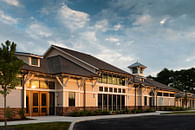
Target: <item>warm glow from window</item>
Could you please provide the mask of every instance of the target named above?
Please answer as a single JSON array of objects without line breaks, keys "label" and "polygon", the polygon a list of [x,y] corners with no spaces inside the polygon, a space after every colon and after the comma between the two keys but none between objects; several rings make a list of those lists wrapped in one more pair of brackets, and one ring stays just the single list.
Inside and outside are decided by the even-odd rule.
[{"label": "warm glow from window", "polygon": [[32,88],[35,89],[37,87],[34,85],[32,85]]}]

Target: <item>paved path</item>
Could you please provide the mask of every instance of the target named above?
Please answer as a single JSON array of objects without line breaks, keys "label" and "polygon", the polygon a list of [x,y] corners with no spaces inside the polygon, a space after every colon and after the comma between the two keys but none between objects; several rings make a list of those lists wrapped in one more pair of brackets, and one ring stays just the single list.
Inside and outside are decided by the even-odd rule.
[{"label": "paved path", "polygon": [[195,115],[160,115],[156,116],[154,115],[152,116],[146,116],[134,117],[128,118],[130,117],[125,118],[107,119],[95,120],[89,121],[79,122],[74,125],[74,130],[194,130],[195,128]]},{"label": "paved path", "polygon": [[[49,116],[33,117],[27,117],[33,119],[33,120],[16,121],[9,121],[8,124],[9,125],[27,124],[33,123],[37,123],[52,122],[72,122],[70,127],[69,130],[72,130],[75,123],[77,123],[81,121],[95,120],[99,119],[103,119],[118,118],[135,117],[140,116],[157,115],[161,115],[159,114],[164,112],[162,112],[156,111],[158,112],[147,113],[131,114],[126,114],[112,115],[96,116],[80,117],[76,117],[60,116]],[[0,126],[2,126],[5,124],[2,122],[0,122]]]}]

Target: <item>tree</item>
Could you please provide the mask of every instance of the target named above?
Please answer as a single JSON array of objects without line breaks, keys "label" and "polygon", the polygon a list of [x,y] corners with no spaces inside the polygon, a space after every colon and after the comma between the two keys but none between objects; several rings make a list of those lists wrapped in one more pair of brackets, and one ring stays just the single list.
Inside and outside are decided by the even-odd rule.
[{"label": "tree", "polygon": [[11,42],[7,40],[4,45],[2,42],[0,50],[0,85],[2,89],[0,89],[0,94],[2,94],[4,98],[4,117],[5,127],[7,127],[7,123],[6,110],[7,109],[6,104],[6,98],[7,96],[11,91],[13,89],[18,85],[19,81],[18,77],[17,77],[19,73],[21,68],[23,65],[24,64],[22,60],[19,60],[15,55],[16,49],[16,45],[13,41],[11,44]]},{"label": "tree", "polygon": [[178,89],[182,91],[185,90],[189,91],[190,92],[195,93],[195,68],[192,68],[184,70],[172,71],[174,70],[169,70],[165,68],[165,69],[162,70],[162,71],[157,74],[157,77],[148,76],[148,78],[151,78],[157,81],[167,85]]}]

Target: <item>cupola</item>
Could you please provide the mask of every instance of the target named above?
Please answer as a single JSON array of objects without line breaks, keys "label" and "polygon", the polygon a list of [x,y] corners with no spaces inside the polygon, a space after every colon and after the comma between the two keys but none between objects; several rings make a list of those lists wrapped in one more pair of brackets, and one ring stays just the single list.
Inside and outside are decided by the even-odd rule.
[{"label": "cupola", "polygon": [[129,66],[128,67],[132,73],[133,75],[140,76],[144,76],[143,71],[144,73],[144,69],[148,68],[147,67],[137,61],[137,62]]}]

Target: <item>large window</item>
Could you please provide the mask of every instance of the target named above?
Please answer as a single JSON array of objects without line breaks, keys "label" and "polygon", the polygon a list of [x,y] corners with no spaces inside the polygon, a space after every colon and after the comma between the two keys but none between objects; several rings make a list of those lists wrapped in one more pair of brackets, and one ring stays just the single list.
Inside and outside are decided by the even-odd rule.
[{"label": "large window", "polygon": [[169,96],[169,94],[167,93],[163,93],[163,96]]},{"label": "large window", "polygon": [[107,83],[107,74],[103,74],[102,77],[102,83]]},{"label": "large window", "polygon": [[157,96],[162,96],[162,92],[157,92]]},{"label": "large window", "polygon": [[124,87],[125,83],[125,77],[122,77],[118,75],[107,74],[105,73],[100,76],[102,77],[98,79],[98,82],[101,83],[112,84],[119,85],[123,85]]},{"label": "large window", "polygon": [[144,106],[147,106],[147,96],[144,96]]},{"label": "large window", "polygon": [[108,75],[108,83],[111,84],[112,84],[112,75]]},{"label": "large window", "polygon": [[31,88],[36,89],[34,88],[39,88],[39,80],[32,80],[31,83]]},{"label": "large window", "polygon": [[38,58],[32,57],[31,58],[31,65],[39,66],[38,65]]},{"label": "large window", "polygon": [[69,106],[75,106],[75,92],[69,92]]}]

